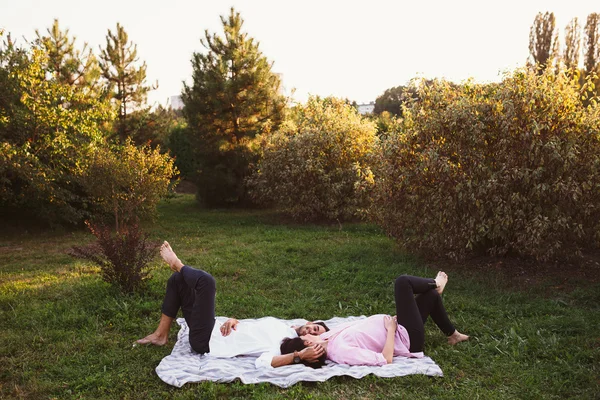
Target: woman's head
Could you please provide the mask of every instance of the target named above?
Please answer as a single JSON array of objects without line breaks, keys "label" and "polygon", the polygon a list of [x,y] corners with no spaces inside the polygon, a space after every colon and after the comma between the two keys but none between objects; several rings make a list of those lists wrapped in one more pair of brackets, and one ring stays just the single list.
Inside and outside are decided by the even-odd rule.
[{"label": "woman's head", "polygon": [[[294,338],[284,338],[280,346],[281,355],[286,354],[294,353],[296,351],[302,351],[307,347],[304,340],[299,337]],[[326,354],[324,354],[314,363],[309,363],[303,360],[302,361],[303,365],[309,366],[313,368],[321,368],[325,363],[326,358]]]}]

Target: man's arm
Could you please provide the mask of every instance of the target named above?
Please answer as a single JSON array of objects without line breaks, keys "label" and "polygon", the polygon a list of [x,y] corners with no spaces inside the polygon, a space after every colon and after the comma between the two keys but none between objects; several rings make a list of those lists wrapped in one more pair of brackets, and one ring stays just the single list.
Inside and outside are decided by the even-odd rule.
[{"label": "man's arm", "polygon": [[238,324],[240,324],[238,320],[234,318],[230,318],[222,325],[220,329],[222,336],[227,336],[231,333],[231,329],[236,330]]}]

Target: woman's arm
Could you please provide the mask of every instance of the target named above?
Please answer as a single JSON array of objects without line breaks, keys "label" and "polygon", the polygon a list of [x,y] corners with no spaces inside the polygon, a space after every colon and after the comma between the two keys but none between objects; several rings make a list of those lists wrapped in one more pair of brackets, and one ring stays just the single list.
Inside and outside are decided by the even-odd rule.
[{"label": "woman's arm", "polygon": [[386,341],[383,349],[382,354],[388,364],[392,363],[393,359],[394,351],[394,343],[397,327],[397,321],[395,317],[386,316],[384,320],[387,331]]}]

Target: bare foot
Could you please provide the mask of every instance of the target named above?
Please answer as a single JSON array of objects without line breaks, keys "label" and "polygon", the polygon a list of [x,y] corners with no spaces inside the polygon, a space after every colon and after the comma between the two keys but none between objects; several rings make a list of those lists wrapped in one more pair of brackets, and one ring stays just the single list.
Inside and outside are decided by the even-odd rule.
[{"label": "bare foot", "polygon": [[463,334],[455,330],[455,331],[452,335],[448,337],[448,344],[452,345],[456,345],[456,344],[469,339],[469,336]]},{"label": "bare foot", "polygon": [[448,277],[446,273],[442,271],[439,271],[435,279],[437,285],[436,289],[440,295],[442,294],[446,285],[448,281]]},{"label": "bare foot", "polygon": [[155,333],[149,335],[143,338],[136,341],[136,343],[143,344],[150,344],[158,346],[162,346],[166,344],[168,341],[168,336],[160,335],[159,334],[155,332]]},{"label": "bare foot", "polygon": [[174,272],[179,272],[183,265],[176,255],[167,241],[164,241],[160,249],[160,254],[163,259],[170,267]]}]

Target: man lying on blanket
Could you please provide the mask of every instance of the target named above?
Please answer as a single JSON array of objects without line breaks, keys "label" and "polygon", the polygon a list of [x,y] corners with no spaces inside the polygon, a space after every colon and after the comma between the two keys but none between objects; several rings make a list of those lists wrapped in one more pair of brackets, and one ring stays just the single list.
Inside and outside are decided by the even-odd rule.
[{"label": "man lying on blanket", "polygon": [[189,341],[193,350],[201,354],[210,353],[211,356],[228,358],[240,355],[260,356],[256,362],[256,367],[277,367],[297,363],[312,364],[325,354],[322,345],[315,345],[294,353],[281,355],[280,346],[282,339],[310,334],[319,335],[329,330],[323,322],[310,322],[298,327],[290,327],[274,318],[270,317],[242,323],[232,317],[220,326],[215,324],[215,300],[216,286],[214,278],[207,272],[184,265],[175,254],[166,240],[160,248],[161,256],[174,272],[168,280],[165,297],[162,306],[162,316],[155,332],[136,342],[142,344],[166,345],[171,325],[180,307],[189,328]]}]

